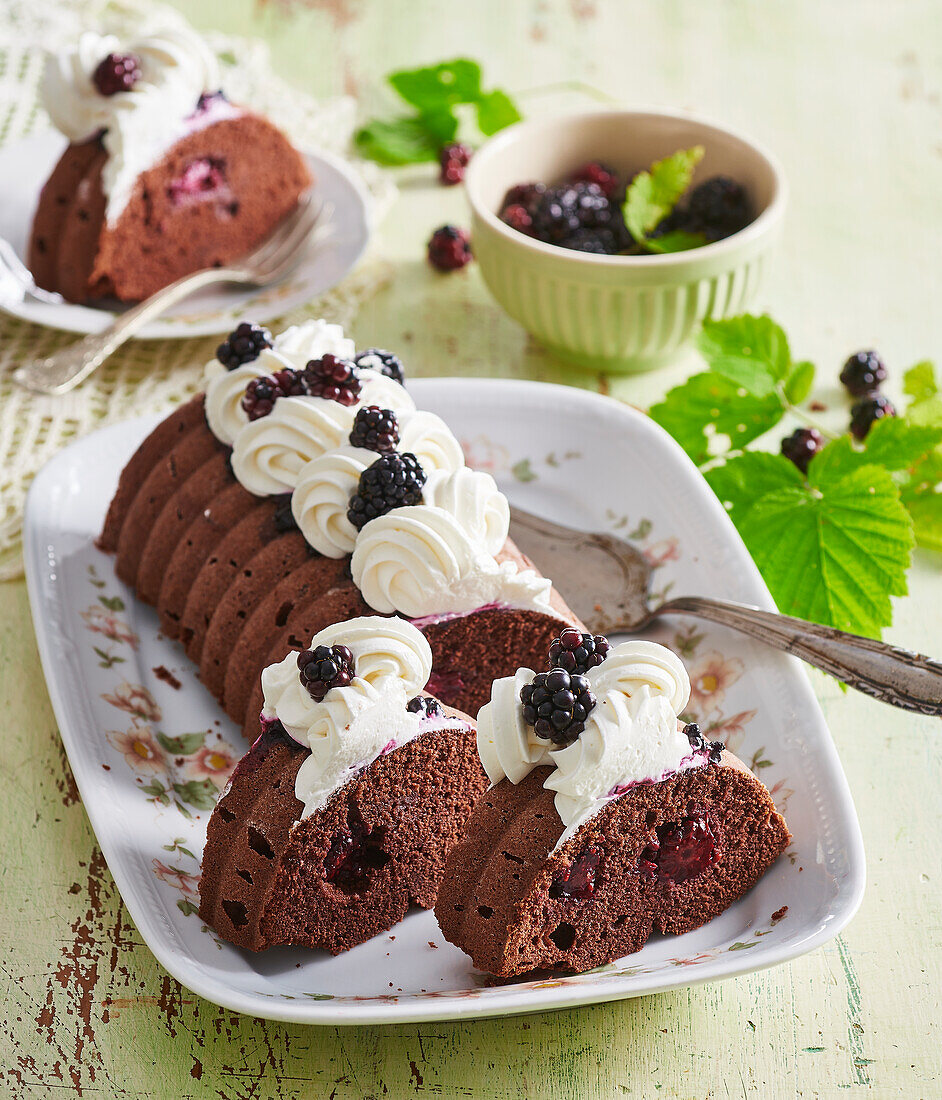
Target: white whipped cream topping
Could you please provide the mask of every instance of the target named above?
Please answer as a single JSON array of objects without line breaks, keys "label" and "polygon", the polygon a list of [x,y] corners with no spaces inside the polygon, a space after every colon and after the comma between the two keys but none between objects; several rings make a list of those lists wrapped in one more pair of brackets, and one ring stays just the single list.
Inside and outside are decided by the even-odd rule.
[{"label": "white whipped cream topping", "polygon": [[349,648],[354,656],[355,675],[349,686],[331,689],[320,703],[315,701],[301,683],[295,652],[263,671],[264,719],[279,720],[292,737],[310,749],[310,756],[303,762],[296,778],[296,795],[304,805],[303,817],[323,805],[338,788],[390,747],[397,747],[432,729],[463,727],[463,722],[446,718],[432,719],[406,710],[406,703],[426,685],[432,668],[432,653],[425,638],[413,625],[397,618],[363,617],[331,625],[313,637],[310,647],[341,644]]},{"label": "white whipped cream topping", "polygon": [[477,543],[453,515],[441,508],[424,505],[398,508],[369,522],[361,529],[351,561],[352,576],[366,603],[381,613],[397,612],[413,619],[444,612],[464,612],[495,602],[554,614],[550,601],[551,582],[529,570],[519,571],[513,561],[500,564]]},{"label": "white whipped cream topping", "polygon": [[443,420],[435,414],[422,410],[398,414],[400,437],[399,450],[404,453],[414,453],[427,474],[439,470],[455,470],[464,465],[464,456],[459,442]]},{"label": "white whipped cream topping", "polygon": [[291,326],[278,335],[274,341],[274,348],[288,361],[288,365],[297,369],[303,369],[310,360],[321,358],[325,355],[332,354],[341,359],[351,360],[355,354],[355,342],[346,336],[340,324],[330,323],[323,319],[310,319],[300,324]]},{"label": "white whipped cream topping", "polygon": [[[43,103],[54,125],[72,142],[82,142],[104,129],[103,144],[109,156],[102,173],[102,186],[107,201],[106,218],[113,223],[128,203],[139,175],[155,164],[172,145],[197,124],[191,119],[201,93],[219,88],[217,60],[205,41],[181,19],[160,27],[141,37],[124,43],[113,37],[84,32],[74,47],[48,57],[42,87]],[[92,77],[100,62],[110,53],[133,54],[139,59],[142,77],[127,91],[104,97],[96,88]],[[228,113],[238,113],[229,106]]]},{"label": "white whipped cream topping", "polygon": [[520,669],[515,677],[494,681],[491,700],[478,715],[478,752],[492,785],[506,777],[516,784],[541,763],[555,766],[543,786],[556,792],[555,807],[567,829],[564,839],[628,785],[643,782],[657,782],[676,772],[703,763],[703,758],[694,754],[676,719],[688,702],[690,687],[685,666],[671,650],[655,643],[637,640],[615,646],[604,663],[586,673],[597,702],[585,722],[585,729],[572,744],[559,748],[539,738],[523,718],[519,690],[534,677],[529,669]]},{"label": "white whipped cream topping", "polygon": [[232,469],[237,480],[252,493],[262,496],[277,494],[293,490],[306,463],[330,450],[335,449],[348,439],[355,416],[355,408],[317,397],[292,396],[279,398],[269,414],[245,425],[238,433],[233,444]]},{"label": "white whipped cream topping", "polygon": [[456,469],[430,472],[423,490],[423,502],[429,506],[439,508],[451,514],[472,540],[480,545],[486,554],[496,555],[505,544],[509,531],[510,513],[508,500],[499,490],[493,478],[487,473],[461,466]]},{"label": "white whipped cream topping", "polygon": [[[291,497],[292,512],[301,532],[312,547],[324,556],[338,558],[353,553],[359,533],[346,517],[350,501],[358,486],[360,475],[380,457],[378,453],[349,445],[342,445],[310,461],[302,470]],[[410,427],[411,444],[418,459],[430,477],[448,477],[453,473],[462,471],[471,474],[461,463],[461,452],[456,440],[458,468],[440,468],[439,463],[455,461],[456,455],[445,439],[445,433],[450,434],[442,421],[431,414],[405,413],[402,418]],[[493,527],[492,517],[500,508],[496,506],[488,510],[488,518]]]}]

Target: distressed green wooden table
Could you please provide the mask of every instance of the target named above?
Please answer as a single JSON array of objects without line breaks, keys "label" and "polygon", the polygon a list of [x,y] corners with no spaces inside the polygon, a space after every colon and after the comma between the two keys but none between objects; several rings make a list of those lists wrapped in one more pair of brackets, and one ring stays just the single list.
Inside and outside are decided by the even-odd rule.
[{"label": "distressed green wooden table", "polygon": [[[199,1000],[161,971],[130,922],[90,831],[57,735],[35,649],[24,585],[0,587],[0,692],[6,728],[0,794],[4,817],[0,859],[0,967],[4,1009],[0,1023],[0,1081],[9,1096],[203,1097],[636,1097],[803,1096],[937,1097],[942,1094],[940,859],[942,755],[938,720],[916,718],[848,693],[815,673],[814,684],[838,743],[861,818],[868,855],[869,889],[859,916],[836,942],[785,967],[719,984],[617,1004],[490,1022],[335,1030],[288,1026],[240,1016]],[[788,230],[777,273],[762,302],[785,324],[800,355],[814,358],[834,386],[823,396],[837,425],[846,414],[835,383],[839,364],[856,347],[877,346],[897,373],[924,355],[942,359],[938,306],[942,293],[942,8],[931,0],[912,0],[904,7],[869,0],[751,4],[744,0],[517,0],[484,0],[464,5],[438,0],[176,0],[196,24],[266,37],[282,71],[313,92],[371,92],[389,68],[466,53],[485,60],[489,79],[513,89],[580,77],[632,103],[689,106],[756,134],[782,157],[793,188]],[[434,277],[422,260],[422,243],[436,224],[466,217],[461,189],[440,189],[422,171],[404,174],[400,200],[380,232],[379,250],[397,265],[392,284],[361,311],[354,331],[358,340],[401,350],[413,373],[534,377],[596,387],[644,407],[692,368],[689,360],[644,378],[616,380],[577,375],[552,363],[493,305],[473,268],[453,277]],[[919,556],[889,639],[942,654],[942,561]]]}]

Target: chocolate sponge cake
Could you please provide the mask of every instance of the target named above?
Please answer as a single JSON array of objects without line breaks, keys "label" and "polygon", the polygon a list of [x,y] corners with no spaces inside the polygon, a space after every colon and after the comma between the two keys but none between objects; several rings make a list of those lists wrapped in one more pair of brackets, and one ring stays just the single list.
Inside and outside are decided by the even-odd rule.
[{"label": "chocolate sponge cake", "polygon": [[451,851],[435,913],[444,934],[486,972],[505,978],[539,969],[582,972],[640,949],[652,932],[682,934],[710,921],[751,888],[789,844],[789,832],[762,783],[718,742],[705,743],[697,725],[679,726],[677,719],[689,698],[689,682],[680,660],[666,648],[649,642],[627,642],[612,648],[606,640],[567,629],[550,649],[551,670],[537,674],[522,668],[515,677],[495,683],[491,700],[478,714],[478,751],[493,786],[471,814],[464,837]]},{"label": "chocolate sponge cake", "polygon": [[[487,782],[475,750],[473,721],[425,694],[412,695],[431,668],[431,654],[419,631],[402,620],[362,618],[330,628],[312,639],[309,653],[320,676],[326,652],[344,649],[351,674],[346,683],[315,681],[313,698],[301,684],[312,684],[293,655],[266,682],[266,727],[238,768],[210,820],[202,867],[200,916],[227,940],[256,952],[275,945],[296,945],[339,953],[367,940],[402,919],[411,904],[432,908],[445,867],[445,858]],[[331,726],[331,707],[344,715],[345,728]],[[277,713],[295,720],[290,737]],[[360,744],[339,761],[350,740]]]},{"label": "chocolate sponge cake", "polygon": [[123,47],[112,38],[86,34],[76,48],[50,58],[43,87],[44,102],[53,121],[70,140],[41,193],[32,228],[28,262],[37,285],[75,302],[112,297],[127,301],[141,300],[196,269],[224,266],[254,249],[295,206],[312,181],[304,159],[271,122],[232,104],[220,93],[214,55],[181,20]]}]

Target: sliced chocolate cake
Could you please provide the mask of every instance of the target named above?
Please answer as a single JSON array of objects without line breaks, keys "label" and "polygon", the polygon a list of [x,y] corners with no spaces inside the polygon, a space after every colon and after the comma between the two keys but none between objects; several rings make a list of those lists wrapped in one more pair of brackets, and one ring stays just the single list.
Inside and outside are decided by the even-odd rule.
[{"label": "sliced chocolate cake", "polygon": [[279,130],[267,120],[233,104],[220,92],[217,60],[203,40],[182,21],[168,16],[167,25],[127,44],[88,31],[73,48],[49,58],[43,86],[43,101],[53,122],[70,141],[42,191],[33,222],[28,261],[36,284],[75,302],[111,297],[127,301],[143,300],[191,271],[224,266],[253,250],[295,206],[312,181],[305,161]]},{"label": "sliced chocolate cake", "polygon": [[311,320],[276,336],[256,325],[242,324],[222,343],[207,370],[207,393],[173,413],[144,440],[123,471],[98,544],[116,555],[116,571],[145,602],[156,604],[163,632],[181,643],[206,686],[252,741],[257,734],[261,670],[331,623],[373,612],[408,617],[426,633],[434,654],[433,688],[446,704],[473,713],[487,700],[492,680],[539,661],[553,637],[575,620],[560,596],[508,539],[509,505],[490,475],[468,469],[456,438],[438,416],[414,408],[398,358],[374,348],[358,355],[338,326]]},{"label": "sliced chocolate cake", "polygon": [[309,648],[265,669],[263,732],[239,766],[210,820],[202,867],[200,916],[225,939],[256,952],[275,945],[297,945],[340,953],[393,926],[412,904],[432,908],[448,856],[487,780],[476,753],[473,721],[422,691],[431,671],[431,651],[421,632],[400,618],[363,617],[329,627],[314,637]]},{"label": "sliced chocolate cake", "polygon": [[705,743],[697,725],[680,727],[676,717],[688,702],[689,684],[683,665],[671,651],[654,643],[635,641],[612,647],[604,640],[569,630],[552,646],[550,672],[535,674],[526,669],[494,684],[492,698],[478,716],[478,751],[492,784],[471,815],[464,837],[451,851],[435,912],[444,935],[469,955],[477,968],[504,978],[540,969],[582,972],[640,949],[653,932],[681,934],[710,921],[752,887],[790,842],[788,829],[761,782],[719,742]]}]

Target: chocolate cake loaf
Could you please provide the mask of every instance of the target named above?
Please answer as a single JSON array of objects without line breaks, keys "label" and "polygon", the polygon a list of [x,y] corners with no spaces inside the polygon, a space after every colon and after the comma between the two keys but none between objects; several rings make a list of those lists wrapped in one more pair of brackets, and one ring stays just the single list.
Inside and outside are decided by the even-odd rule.
[{"label": "chocolate cake loaf", "polygon": [[560,597],[507,538],[509,508],[490,476],[465,468],[460,445],[438,416],[414,409],[398,359],[374,348],[358,356],[337,326],[313,320],[273,338],[259,326],[242,325],[224,342],[207,370],[208,391],[175,411],[151,432],[124,468],[99,540],[100,548],[116,553],[116,572],[144,601],[156,605],[163,633],[181,643],[203,682],[252,742],[257,737],[261,670],[333,622],[378,612],[411,618],[426,635],[434,653],[433,690],[448,705],[473,714],[487,700],[492,680],[539,660],[554,637],[575,619]]},{"label": "chocolate cake loaf", "polygon": [[127,301],[141,300],[192,271],[230,263],[256,248],[294,207],[313,180],[302,157],[271,122],[229,102],[220,90],[216,59],[201,38],[181,21],[175,21],[123,47],[116,39],[86,32],[74,48],[48,60],[42,95],[52,121],[71,141],[42,190],[32,226],[28,261],[36,285],[76,302],[112,297]]},{"label": "chocolate cake loaf", "polygon": [[433,907],[449,850],[488,782],[476,754],[473,721],[420,691],[431,669],[431,653],[422,633],[401,619],[370,617],[337,624],[318,634],[299,660],[296,653],[265,671],[264,731],[237,768],[210,821],[202,868],[200,916],[227,940],[254,951],[286,944],[343,952],[402,920],[410,904]]},{"label": "chocolate cake loaf", "polygon": [[[652,932],[682,934],[712,920],[754,885],[790,842],[789,832],[763,784],[719,742],[705,743],[697,726],[678,727],[676,716],[686,704],[690,688],[683,665],[669,650],[650,642],[628,642],[609,650],[606,643],[573,630],[564,633],[552,652],[558,667],[537,676],[527,670],[494,685],[492,700],[479,714],[478,749],[493,786],[477,804],[462,840],[451,851],[435,911],[444,935],[469,955],[477,968],[503,978],[541,969],[582,972],[640,949]],[[592,651],[601,651],[604,660],[592,665]]]}]

